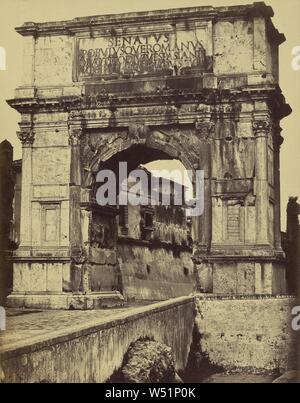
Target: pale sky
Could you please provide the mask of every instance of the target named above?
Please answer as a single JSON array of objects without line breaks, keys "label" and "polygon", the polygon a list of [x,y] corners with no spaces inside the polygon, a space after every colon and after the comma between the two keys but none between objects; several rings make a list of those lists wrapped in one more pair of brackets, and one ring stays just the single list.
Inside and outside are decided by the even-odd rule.
[{"label": "pale sky", "polygon": [[[21,147],[15,133],[18,129],[19,114],[8,106],[4,100],[13,98],[15,89],[20,83],[20,74],[22,67],[22,37],[14,31],[14,27],[22,25],[26,21],[42,22],[47,21],[64,20],[82,16],[173,8],[179,7],[236,5],[243,4],[251,4],[251,1],[243,0],[154,0],[146,2],[133,0],[10,0],[0,0],[1,13],[0,18],[0,47],[6,48],[6,71],[0,71],[0,142],[6,138],[12,143],[15,149],[15,159],[21,158]],[[287,101],[293,109],[293,114],[282,121],[283,135],[285,140],[281,150],[281,179],[282,201],[282,227],[285,228],[285,211],[288,197],[294,195],[300,195],[300,135],[299,131],[300,125],[300,71],[296,72],[291,68],[292,58],[292,49],[296,46],[300,46],[300,0],[268,0],[267,4],[273,7],[275,14],[273,21],[278,30],[286,35],[287,41],[280,47],[280,84]]]}]

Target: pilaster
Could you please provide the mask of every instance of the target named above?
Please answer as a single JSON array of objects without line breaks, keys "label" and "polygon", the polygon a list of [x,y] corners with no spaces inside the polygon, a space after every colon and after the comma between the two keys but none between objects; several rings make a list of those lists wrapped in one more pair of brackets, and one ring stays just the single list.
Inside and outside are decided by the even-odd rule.
[{"label": "pilaster", "polygon": [[253,120],[253,128],[255,136],[255,182],[256,204],[256,221],[257,225],[256,230],[256,240],[258,245],[269,245],[269,238],[268,234],[269,228],[269,195],[268,172],[268,136],[270,135],[272,128],[271,120],[266,117],[261,119],[261,118]]},{"label": "pilaster", "polygon": [[21,122],[20,127],[21,131],[18,132],[17,135],[20,140],[22,144],[22,174],[21,213],[20,236],[20,247],[31,247],[32,242],[31,231],[31,221],[32,208],[31,204],[32,194],[32,148],[34,143],[35,135],[33,128],[32,116],[29,116],[27,122]]}]

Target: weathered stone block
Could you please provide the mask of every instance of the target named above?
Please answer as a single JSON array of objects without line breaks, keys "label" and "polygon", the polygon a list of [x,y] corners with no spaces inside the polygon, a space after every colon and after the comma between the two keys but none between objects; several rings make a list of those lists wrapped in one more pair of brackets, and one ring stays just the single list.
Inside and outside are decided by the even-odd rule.
[{"label": "weathered stone block", "polygon": [[68,263],[64,263],[66,264],[62,264],[62,279],[63,291],[68,292],[72,291],[72,284],[71,269],[71,265]]},{"label": "weathered stone block", "polygon": [[125,298],[130,299],[134,298],[140,300],[162,300],[182,295],[188,295],[195,289],[195,279],[193,264],[190,253],[182,253],[177,257],[174,256],[172,251],[156,248],[152,250],[142,246],[132,246],[119,244],[118,248],[119,262],[122,279],[123,290]]},{"label": "weathered stone block", "polygon": [[30,288],[29,265],[21,263],[14,263],[13,276],[14,281],[13,282],[13,288],[14,292],[22,292],[26,291],[30,289]]},{"label": "weathered stone block", "polygon": [[106,256],[106,261],[108,265],[115,265],[117,262],[117,255],[115,250],[108,250],[105,252]]},{"label": "weathered stone block", "polygon": [[296,364],[296,356],[295,352],[297,337],[296,333],[291,330],[291,308],[295,303],[295,299],[286,297],[282,298],[268,297],[262,298],[248,297],[231,299],[227,297],[223,299],[219,297],[210,297],[208,301],[202,295],[197,302],[198,314],[195,322],[200,334],[200,354],[208,358],[211,365],[219,366],[226,370],[260,372],[276,373],[294,368]]},{"label": "weathered stone block", "polygon": [[34,71],[35,77],[35,82],[39,85],[63,85],[72,83],[72,49],[73,41],[71,37],[65,36],[46,36],[44,37],[38,37],[36,42],[35,53],[35,67]]},{"label": "weathered stone block", "polygon": [[90,248],[90,257],[89,259],[90,263],[96,264],[103,265],[106,263],[107,259],[106,251],[96,245],[92,245]]},{"label": "weathered stone block", "polygon": [[212,265],[203,263],[198,265],[196,265],[196,285],[198,290],[205,293],[212,293],[213,291],[213,272]]},{"label": "weathered stone block", "polygon": [[63,282],[62,265],[61,263],[57,263],[49,264],[50,263],[46,264],[47,276],[47,291],[54,292],[62,292],[63,290]]},{"label": "weathered stone block", "polygon": [[107,291],[116,290],[118,287],[116,272],[115,267],[106,264],[102,265],[96,264],[98,265],[91,265],[90,272],[90,285],[92,291]]},{"label": "weathered stone block", "polygon": [[25,291],[28,291],[39,292],[43,291],[47,291],[47,269],[46,264],[35,263],[31,263],[28,269],[29,275],[30,280],[28,284],[30,288]]},{"label": "weathered stone block", "polygon": [[221,264],[215,263],[213,266],[213,293],[220,294],[235,294],[237,285],[237,269],[235,264]]},{"label": "weathered stone block", "polygon": [[215,59],[214,70],[215,74],[236,73],[247,73],[253,69],[253,22],[240,19],[236,19],[235,21],[220,21],[214,24],[213,34],[214,38],[214,55]]},{"label": "weathered stone block", "polygon": [[[55,130],[54,128],[49,130],[50,129],[45,130],[44,128],[42,129],[37,130],[36,135],[35,146],[38,147],[56,146],[60,147],[64,147],[68,146],[69,137],[68,132],[64,126],[57,124],[57,128]],[[56,132],[57,129],[60,132]],[[47,124],[46,122],[45,125]]]},{"label": "weathered stone block", "polygon": [[82,284],[82,266],[80,265],[73,265],[71,269],[71,276],[72,292],[79,292],[81,288]]},{"label": "weathered stone block", "polygon": [[238,263],[237,268],[237,288],[236,290],[237,294],[246,294],[251,295],[255,294],[255,264],[253,263]]},{"label": "weathered stone block", "polygon": [[69,183],[70,177],[70,150],[64,148],[60,149],[55,148],[50,152],[49,148],[42,148],[40,149],[34,149],[33,154],[33,183],[37,185],[52,185],[65,184]]}]

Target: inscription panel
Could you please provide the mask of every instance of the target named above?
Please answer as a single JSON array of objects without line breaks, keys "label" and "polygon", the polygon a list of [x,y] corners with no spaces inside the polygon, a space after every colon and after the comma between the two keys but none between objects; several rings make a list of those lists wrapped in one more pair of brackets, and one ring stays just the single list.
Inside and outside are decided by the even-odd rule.
[{"label": "inscription panel", "polygon": [[59,242],[60,214],[60,209],[59,204],[47,205],[49,204],[43,204],[42,207],[42,242],[48,244],[55,244]]},{"label": "inscription panel", "polygon": [[116,33],[109,36],[83,37],[77,39],[77,54],[76,58],[77,76],[78,80],[100,77],[106,79],[135,77],[138,76],[166,74],[173,75],[185,74],[189,70],[209,71],[212,67],[211,42],[209,26],[206,22],[204,25],[178,29],[176,30],[156,33],[144,32],[140,30],[135,33],[131,32],[125,35],[121,33]]}]

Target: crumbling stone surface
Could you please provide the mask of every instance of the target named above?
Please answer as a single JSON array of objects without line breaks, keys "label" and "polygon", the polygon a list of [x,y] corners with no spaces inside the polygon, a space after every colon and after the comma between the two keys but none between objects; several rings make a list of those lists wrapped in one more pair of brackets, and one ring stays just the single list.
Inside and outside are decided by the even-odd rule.
[{"label": "crumbling stone surface", "polygon": [[123,366],[117,375],[120,381],[127,383],[149,383],[172,382],[179,382],[180,380],[175,370],[175,364],[171,348],[158,342],[151,340],[139,340],[132,344],[125,357]]},{"label": "crumbling stone surface", "polygon": [[266,296],[253,297],[247,296],[224,297],[220,296],[204,297],[199,296],[196,301],[196,325],[198,332],[198,342],[194,347],[194,353],[200,352],[210,365],[221,367],[228,372],[236,371],[242,374],[275,374],[293,370],[297,367],[296,359],[297,334],[291,330],[291,310],[296,302],[294,298],[285,296],[276,297]]},{"label": "crumbling stone surface", "polygon": [[123,284],[123,295],[128,300],[162,300],[183,295],[188,295],[193,291],[195,280],[193,270],[193,264],[190,252],[181,252],[178,257],[174,256],[173,250],[167,250],[161,247],[151,249],[147,247],[140,245],[120,243],[118,246],[118,251]]},{"label": "crumbling stone surface", "polygon": [[223,368],[210,362],[209,355],[204,351],[202,351],[202,345],[201,334],[196,324],[193,329],[193,336],[192,343],[190,347],[188,362],[183,375],[183,379],[185,383],[202,383],[202,380],[206,379],[215,374],[224,372]]},{"label": "crumbling stone surface", "polygon": [[14,195],[14,182],[13,159],[13,148],[7,140],[0,143],[0,305],[4,304],[7,295],[11,287],[12,281],[12,264],[10,260],[10,256],[11,252],[16,246],[12,238],[13,226],[12,228],[13,212],[12,206]]},{"label": "crumbling stone surface", "polygon": [[299,222],[300,210],[300,205],[297,197],[290,197],[287,207],[287,231],[284,235],[283,240],[283,248],[285,252],[286,256],[287,282],[288,291],[291,293],[297,293],[297,287],[300,287],[299,279],[300,277],[300,226]]}]

